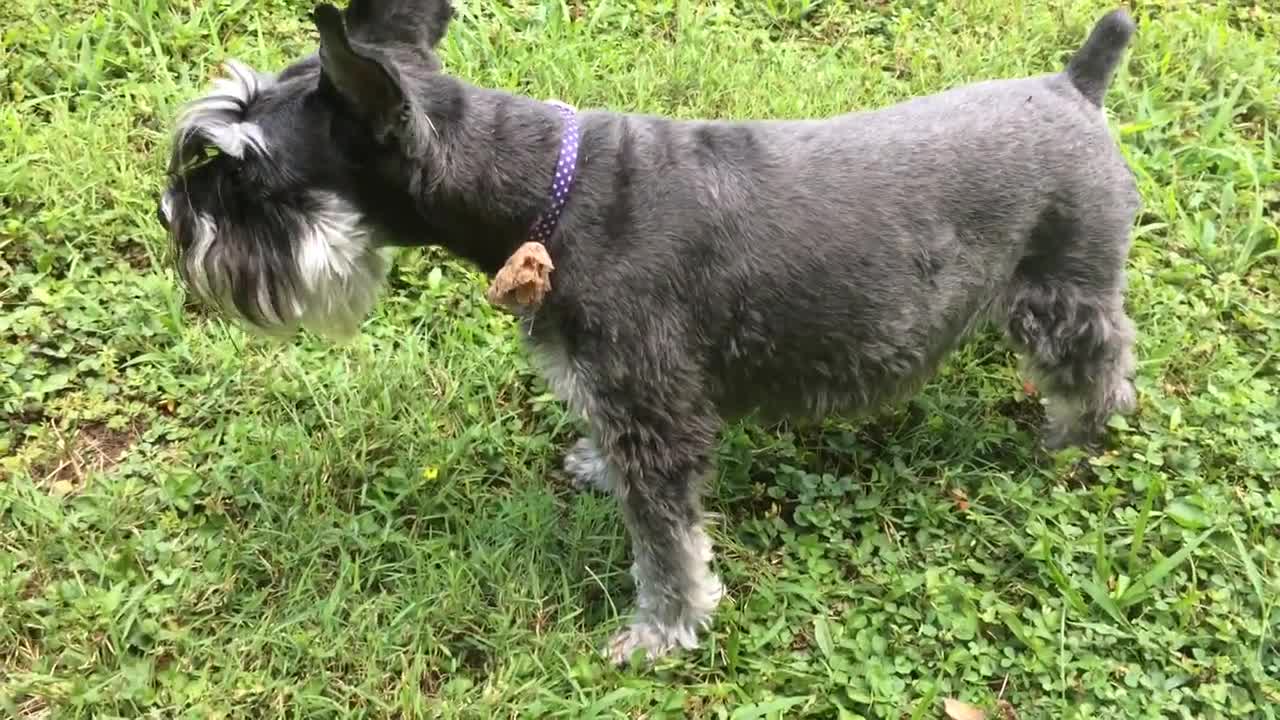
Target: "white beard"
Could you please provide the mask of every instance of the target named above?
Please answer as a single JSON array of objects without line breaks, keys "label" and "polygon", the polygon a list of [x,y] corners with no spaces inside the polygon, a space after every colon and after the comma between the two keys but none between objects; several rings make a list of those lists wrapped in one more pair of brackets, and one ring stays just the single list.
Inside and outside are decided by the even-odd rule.
[{"label": "white beard", "polygon": [[333,339],[346,339],[356,334],[361,323],[374,306],[390,266],[390,251],[381,251],[375,246],[369,230],[361,221],[361,217],[337,196],[325,194],[319,196],[321,208],[310,216],[311,225],[299,242],[296,261],[304,295],[299,320],[302,326],[319,335]]}]

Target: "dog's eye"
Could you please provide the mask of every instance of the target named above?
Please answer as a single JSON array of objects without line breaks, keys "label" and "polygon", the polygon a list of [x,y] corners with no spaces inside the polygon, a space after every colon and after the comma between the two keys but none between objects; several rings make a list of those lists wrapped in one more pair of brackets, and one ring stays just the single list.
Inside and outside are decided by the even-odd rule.
[{"label": "dog's eye", "polygon": [[219,152],[214,148],[206,146],[201,148],[194,156],[190,158],[182,165],[176,169],[176,174],[180,176],[185,176],[207,165],[220,157]]}]

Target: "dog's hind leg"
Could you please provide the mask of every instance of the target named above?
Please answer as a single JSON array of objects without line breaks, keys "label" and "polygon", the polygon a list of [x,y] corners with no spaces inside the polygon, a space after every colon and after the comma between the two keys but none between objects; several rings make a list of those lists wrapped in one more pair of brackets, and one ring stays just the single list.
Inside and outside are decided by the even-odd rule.
[{"label": "dog's hind leg", "polygon": [[[1021,353],[1031,376],[1048,400],[1045,445],[1052,450],[1070,446],[1090,447],[1099,441],[1111,416],[1131,413],[1137,405],[1133,379],[1136,365],[1134,356],[1135,326],[1123,308],[1124,269],[1127,226],[1116,222],[1105,236],[1047,234],[1018,266],[1005,303],[1006,334]],[[1070,227],[1069,223],[1050,223],[1046,229]]]},{"label": "dog's hind leg", "polygon": [[612,492],[618,499],[631,542],[633,557],[632,573],[636,586],[635,614],[629,626],[614,637],[605,652],[614,663],[625,664],[638,649],[651,661],[677,648],[691,649],[697,645],[698,633],[707,624],[723,593],[721,582],[711,570],[712,548],[700,502],[701,485],[710,468],[714,437],[719,424],[709,416],[683,411],[673,411],[673,406],[690,407],[686,401],[655,407],[652,394],[631,404],[615,405],[596,416],[598,436],[613,477]]}]

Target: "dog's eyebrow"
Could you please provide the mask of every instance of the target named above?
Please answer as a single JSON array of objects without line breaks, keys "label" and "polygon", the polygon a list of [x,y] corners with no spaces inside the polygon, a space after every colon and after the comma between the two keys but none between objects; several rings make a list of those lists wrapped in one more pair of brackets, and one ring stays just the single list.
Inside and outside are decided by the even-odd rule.
[{"label": "dog's eyebrow", "polygon": [[238,84],[246,103],[250,101],[259,94],[260,82],[258,75],[250,68],[236,61],[229,61],[224,65]]},{"label": "dog's eyebrow", "polygon": [[265,156],[265,141],[261,128],[256,124],[245,120],[250,107],[274,81],[272,77],[259,75],[256,71],[237,61],[229,60],[224,65],[225,74],[216,80],[210,93],[191,102],[180,115],[175,134],[175,141],[170,163],[170,173],[185,174],[208,158],[200,157],[212,148],[231,157],[242,158],[248,153]]},{"label": "dog's eyebrow", "polygon": [[[243,113],[247,110],[248,102],[245,98],[230,94],[214,94],[202,98],[193,105],[192,115],[204,112],[214,112],[219,111]],[[227,103],[230,105],[224,107],[221,103]]]}]

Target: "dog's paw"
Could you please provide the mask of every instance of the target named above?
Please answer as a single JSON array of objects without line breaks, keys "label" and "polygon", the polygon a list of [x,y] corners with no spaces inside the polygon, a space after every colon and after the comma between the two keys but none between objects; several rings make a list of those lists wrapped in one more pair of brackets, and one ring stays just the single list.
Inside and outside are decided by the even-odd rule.
[{"label": "dog's paw", "polygon": [[676,634],[647,622],[637,622],[615,635],[604,650],[604,656],[616,666],[625,666],[636,660],[642,663],[651,663],[666,655],[681,645],[677,640]]},{"label": "dog's paw", "polygon": [[1096,455],[1102,452],[1105,433],[1105,426],[1086,424],[1078,421],[1070,425],[1050,421],[1046,423],[1041,434],[1041,443],[1044,450],[1051,454],[1070,449],[1078,449],[1086,455]]},{"label": "dog's paw", "polygon": [[610,480],[606,461],[589,438],[582,438],[569,450],[564,459],[564,470],[568,475],[573,486],[580,491],[594,491],[608,494],[611,490],[612,485]]}]

